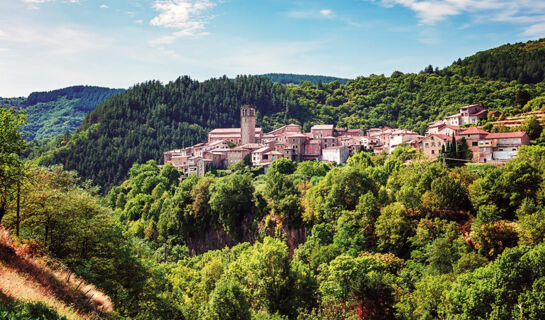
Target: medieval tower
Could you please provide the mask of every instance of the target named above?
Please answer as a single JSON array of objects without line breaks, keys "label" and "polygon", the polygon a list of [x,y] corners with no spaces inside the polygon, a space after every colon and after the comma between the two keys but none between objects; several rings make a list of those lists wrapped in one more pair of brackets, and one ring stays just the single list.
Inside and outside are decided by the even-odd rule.
[{"label": "medieval tower", "polygon": [[241,143],[242,145],[250,143],[255,143],[255,106],[251,105],[243,105],[241,108]]}]

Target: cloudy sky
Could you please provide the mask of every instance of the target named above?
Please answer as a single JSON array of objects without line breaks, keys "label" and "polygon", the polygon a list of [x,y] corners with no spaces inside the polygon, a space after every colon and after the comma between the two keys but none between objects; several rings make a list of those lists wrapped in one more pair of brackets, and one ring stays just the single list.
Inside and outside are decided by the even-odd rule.
[{"label": "cloudy sky", "polygon": [[457,59],[494,46],[545,37],[545,0],[242,0],[0,0],[0,97],[27,96],[32,91],[48,90],[79,84],[125,88],[139,82],[155,79],[167,82],[183,74],[201,80],[224,75],[255,74],[275,72],[330,75],[350,78],[371,73],[389,75],[392,71],[417,72],[429,64],[442,67]]}]

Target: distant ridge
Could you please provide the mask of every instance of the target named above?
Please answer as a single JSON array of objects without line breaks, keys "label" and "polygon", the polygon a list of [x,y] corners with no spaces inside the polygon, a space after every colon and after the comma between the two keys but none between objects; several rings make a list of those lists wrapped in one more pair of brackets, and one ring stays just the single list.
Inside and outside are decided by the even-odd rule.
[{"label": "distant ridge", "polygon": [[276,83],[276,82],[284,84],[298,84],[303,81],[309,81],[314,84],[316,84],[320,81],[323,83],[328,83],[332,82],[337,81],[345,85],[350,79],[334,77],[330,76],[314,75],[306,75],[283,73],[268,73],[266,74],[258,75],[267,78]]},{"label": "distant ridge", "polygon": [[67,131],[72,132],[80,125],[84,116],[102,102],[114,95],[121,93],[125,89],[112,89],[103,87],[78,85],[50,91],[38,92],[33,92],[26,98],[0,98],[0,107],[14,107],[18,109],[26,110],[27,123],[22,129],[27,134],[26,139],[28,141],[54,137]]}]

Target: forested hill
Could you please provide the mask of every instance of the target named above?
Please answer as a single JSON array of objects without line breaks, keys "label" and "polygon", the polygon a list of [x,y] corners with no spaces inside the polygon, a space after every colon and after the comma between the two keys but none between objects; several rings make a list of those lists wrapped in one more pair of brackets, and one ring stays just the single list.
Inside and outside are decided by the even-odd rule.
[{"label": "forested hill", "polygon": [[209,130],[220,127],[239,127],[239,105],[246,103],[256,104],[258,110],[257,124],[267,131],[290,122],[301,124],[304,130],[309,130],[313,124],[332,123],[340,127],[365,128],[382,126],[403,127],[424,133],[428,123],[441,117],[456,112],[460,106],[472,103],[482,103],[491,110],[499,110],[509,115],[514,107],[517,94],[524,91],[531,98],[545,95],[545,82],[534,84],[522,84],[515,81],[490,80],[479,77],[464,76],[456,72],[432,71],[415,74],[394,73],[390,76],[376,75],[355,78],[344,85],[338,82],[312,84],[306,81],[298,85],[282,85],[260,76],[241,76],[233,80],[226,77],[199,82],[184,76],[165,85],[155,81],[139,84],[122,93],[109,99],[86,116],[81,127],[68,144],[42,155],[41,164],[62,164],[68,169],[78,171],[85,179],[89,178],[106,190],[124,180],[131,165],[153,159],[161,163],[163,151],[187,146],[205,141]]},{"label": "forested hill", "polygon": [[538,40],[524,43],[508,44],[488,50],[479,52],[462,60],[459,60],[444,71],[473,76],[478,76],[490,79],[496,79],[508,81],[516,80],[521,83],[537,83],[543,81],[545,76],[545,38]]},{"label": "forested hill", "polygon": [[26,98],[0,98],[0,107],[13,107],[26,110],[27,123],[22,129],[27,134],[26,139],[29,141],[35,139],[49,138],[68,131],[73,132],[81,123],[84,116],[98,105],[113,95],[123,92],[123,89],[114,89],[91,86],[74,86],[45,92],[33,92]]},{"label": "forested hill", "polygon": [[272,82],[276,82],[284,84],[298,84],[304,81],[309,81],[315,85],[319,82],[328,83],[335,81],[337,81],[343,84],[347,83],[349,79],[328,76],[314,75],[287,74],[283,73],[267,73],[260,76],[270,79]]},{"label": "forested hill", "polygon": [[62,163],[66,168],[76,169],[84,178],[91,178],[97,184],[107,189],[123,180],[133,163],[146,161],[150,159],[160,160],[164,151],[205,141],[209,130],[218,127],[232,127],[239,126],[239,109],[241,104],[250,103],[258,106],[259,118],[282,113],[288,106],[295,105],[296,98],[285,86],[273,83],[266,78],[241,76],[233,81],[226,77],[199,82],[183,76],[165,85],[154,80],[134,86],[125,92],[109,99],[88,114],[80,128],[67,145],[43,157],[42,164]]}]

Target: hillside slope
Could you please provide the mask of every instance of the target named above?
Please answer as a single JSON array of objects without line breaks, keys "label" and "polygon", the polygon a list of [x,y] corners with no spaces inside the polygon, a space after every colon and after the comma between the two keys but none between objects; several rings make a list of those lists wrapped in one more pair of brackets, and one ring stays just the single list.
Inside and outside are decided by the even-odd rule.
[{"label": "hillside slope", "polygon": [[534,83],[543,82],[545,75],[545,38],[534,41],[530,41],[523,43],[508,44],[495,48],[479,52],[469,57],[459,60],[445,70],[447,72],[452,72],[470,76],[478,76],[489,79],[497,79],[507,81],[515,80],[521,83]]},{"label": "hillside slope", "polygon": [[54,137],[67,131],[73,132],[81,123],[86,114],[91,111],[98,105],[107,99],[116,94],[123,92],[125,90],[90,86],[75,86],[46,92],[33,92],[26,98],[0,98],[0,107],[14,107],[18,109],[26,110],[27,124],[23,127],[23,131],[27,134],[26,139],[28,141]]},{"label": "hillside slope", "polygon": [[257,106],[257,125],[263,127],[265,132],[291,122],[298,123],[307,131],[314,124],[332,123],[339,127],[362,128],[385,126],[408,128],[424,133],[428,123],[446,115],[456,112],[460,106],[473,103],[481,103],[491,110],[499,110],[508,115],[512,112],[518,93],[524,90],[532,98],[545,94],[545,82],[534,84],[523,84],[515,81],[489,80],[474,76],[465,76],[453,71],[422,72],[418,74],[393,73],[390,77],[373,75],[354,79],[344,85],[338,82],[312,84],[306,81],[298,85],[283,85],[258,76],[241,76],[233,81],[225,77],[201,82],[195,81],[186,76],[164,85],[155,81],[140,84],[110,99],[88,114],[79,130],[66,145],[49,152],[42,157],[41,165],[63,164],[65,168],[78,171],[84,179],[90,179],[107,190],[124,180],[129,169],[133,163],[142,163],[151,159],[161,162],[164,151],[205,141],[209,130],[220,127],[239,127],[239,107],[246,102]]},{"label": "hillside slope", "polygon": [[46,319],[53,319],[54,315],[62,316],[71,319],[89,319],[99,314],[107,314],[113,311],[113,305],[109,298],[91,285],[84,282],[59,265],[54,270],[51,266],[54,262],[32,253],[32,246],[26,246],[15,243],[7,231],[0,226],[0,287],[0,314],[11,315],[18,319],[26,318],[31,319],[37,318],[38,314]]}]

